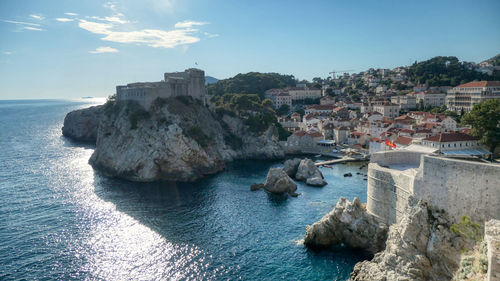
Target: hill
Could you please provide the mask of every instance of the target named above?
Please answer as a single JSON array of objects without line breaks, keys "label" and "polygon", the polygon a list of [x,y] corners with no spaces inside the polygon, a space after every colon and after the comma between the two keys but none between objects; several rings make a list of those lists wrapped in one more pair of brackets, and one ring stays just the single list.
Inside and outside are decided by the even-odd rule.
[{"label": "hill", "polygon": [[263,98],[266,90],[274,88],[281,88],[289,86],[295,86],[297,81],[293,75],[284,75],[276,73],[268,73],[250,72],[245,74],[239,74],[231,78],[220,80],[213,84],[208,85],[207,88],[208,94],[212,96],[220,96],[228,93],[255,94]]},{"label": "hill", "polygon": [[205,85],[207,85],[215,83],[220,80],[218,80],[218,79],[211,76],[205,76]]},{"label": "hill", "polygon": [[491,76],[475,71],[472,63],[460,61],[455,56],[439,56],[422,62],[416,63],[409,67],[408,76],[411,81],[416,84],[427,84],[430,86],[456,86],[460,84],[476,80],[498,80],[499,72]]}]

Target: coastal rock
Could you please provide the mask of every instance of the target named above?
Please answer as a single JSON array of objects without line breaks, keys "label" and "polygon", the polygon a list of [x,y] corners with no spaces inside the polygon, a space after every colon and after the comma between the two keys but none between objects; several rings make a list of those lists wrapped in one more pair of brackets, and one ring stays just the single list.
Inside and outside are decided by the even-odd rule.
[{"label": "coastal rock", "polygon": [[314,178],[309,178],[306,180],[306,184],[312,186],[317,186],[321,187],[327,185],[327,183],[323,178],[317,177],[312,177]]},{"label": "coastal rock", "polygon": [[297,171],[300,164],[301,160],[300,158],[293,158],[295,159],[290,159],[285,161],[283,170],[287,173],[287,175],[293,178],[296,176]]},{"label": "coastal rock", "polygon": [[135,181],[146,182],[164,180],[187,182],[191,182],[210,174],[216,173],[224,169],[226,162],[241,159],[272,159],[284,157],[284,152],[279,143],[276,127],[271,126],[261,134],[256,135],[250,132],[241,119],[229,116],[217,116],[200,102],[189,97],[156,100],[147,112],[140,105],[134,102],[119,102],[105,105],[104,112],[97,135],[96,148],[89,161],[94,168],[108,175]]},{"label": "coastal rock", "polygon": [[363,249],[373,254],[383,249],[385,244],[387,229],[386,225],[378,223],[373,216],[367,213],[360,200],[356,198],[351,202],[345,198],[340,198],[335,207],[331,212],[327,214],[319,221],[310,226],[306,226],[306,234],[304,240],[304,244],[309,247],[318,248],[330,247],[335,245],[344,244],[349,247],[354,248]]},{"label": "coastal rock", "polygon": [[104,109],[102,105],[98,106],[94,106],[89,108],[77,110],[71,112],[67,114],[64,120],[64,124],[62,130],[62,134],[67,137],[76,141],[92,142],[95,143],[97,138],[97,133],[99,124],[103,116],[103,111]]},{"label": "coastal rock", "polygon": [[252,191],[256,191],[262,189],[265,185],[262,183],[256,184],[258,183],[255,183],[251,185],[250,190]]},{"label": "coastal rock", "polygon": [[270,168],[266,178],[266,182],[264,187],[267,192],[274,193],[284,193],[286,192],[290,194],[294,194],[297,189],[297,184],[280,168]]},{"label": "coastal rock", "polygon": [[356,264],[351,275],[351,280],[359,281],[372,280],[451,280],[459,265],[460,259],[460,252],[464,245],[464,240],[449,230],[450,224],[444,223],[449,221],[445,214],[433,212],[421,201],[408,207],[404,216],[399,223],[390,226],[385,250],[376,254],[371,261],[364,261]]},{"label": "coastal rock", "polygon": [[[306,182],[306,184],[310,185],[319,186],[323,186],[327,184],[323,179],[325,179],[324,178],[321,172],[311,159],[305,159],[301,160],[299,166],[298,164],[297,172],[295,176],[297,180]],[[323,181],[319,181],[320,178]]]}]

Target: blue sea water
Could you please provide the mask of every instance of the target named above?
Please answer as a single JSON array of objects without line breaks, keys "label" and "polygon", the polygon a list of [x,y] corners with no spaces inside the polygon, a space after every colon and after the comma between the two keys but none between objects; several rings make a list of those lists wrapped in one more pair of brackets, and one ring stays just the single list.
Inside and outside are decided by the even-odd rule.
[{"label": "blue sea water", "polygon": [[[321,168],[329,185],[321,188],[298,185],[299,197],[273,196],[262,191],[250,192],[251,183],[264,181],[269,167],[282,165],[282,161],[246,161],[230,164],[226,171],[192,184],[154,183],[135,183],[103,177],[89,166],[87,161],[93,151],[93,145],[75,143],[61,136],[62,123],[66,112],[91,105],[88,100],[83,102],[55,100],[32,100],[28,101],[0,101],[0,280],[67,280],[71,279],[104,280],[346,280],[355,263],[365,258],[362,253],[340,248],[324,251],[309,250],[300,243],[305,233],[305,225],[312,224],[332,209],[339,197],[343,196],[351,199],[356,196],[366,202],[366,181],[355,173],[360,171],[358,164],[336,165],[333,169]],[[343,178],[345,172],[354,173],[352,178]]]}]

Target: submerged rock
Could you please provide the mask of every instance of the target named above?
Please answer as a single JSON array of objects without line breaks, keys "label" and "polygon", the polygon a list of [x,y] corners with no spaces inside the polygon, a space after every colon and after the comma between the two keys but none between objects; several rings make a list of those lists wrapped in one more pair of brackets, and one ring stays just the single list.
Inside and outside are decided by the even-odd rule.
[{"label": "submerged rock", "polygon": [[265,185],[262,183],[256,184],[258,183],[255,183],[251,185],[250,190],[252,191],[256,191],[262,189]]},{"label": "submerged rock", "polygon": [[285,193],[294,194],[297,189],[297,184],[280,168],[270,168],[267,176],[265,186],[264,185],[265,190],[271,193]]},{"label": "submerged rock", "polygon": [[347,177],[352,177],[352,173],[346,173],[342,176]]},{"label": "submerged rock", "polygon": [[104,112],[104,108],[101,104],[100,106],[94,106],[89,108],[77,110],[71,112],[67,114],[64,120],[64,124],[62,128],[62,133],[64,136],[76,141],[80,141],[96,143],[97,137],[98,127]]},{"label": "submerged rock", "polygon": [[319,221],[310,226],[306,226],[306,234],[304,240],[304,244],[309,247],[329,247],[337,245],[344,244],[349,247],[361,249],[365,250],[373,254],[384,248],[387,231],[387,226],[384,224],[379,224],[373,216],[367,213],[359,199],[356,198],[351,202],[344,197],[340,198],[335,207],[331,212],[327,214]]},{"label": "submerged rock", "polygon": [[300,158],[293,158],[295,159],[290,159],[285,161],[283,170],[287,173],[287,175],[293,178],[296,176],[298,168],[300,164],[301,160]]},{"label": "submerged rock", "polygon": [[[319,186],[323,186],[327,184],[323,179],[325,179],[324,178],[321,172],[311,159],[305,159],[301,160],[299,166],[298,164],[297,172],[295,176],[297,180],[306,182],[306,184],[310,185]],[[309,179],[309,184],[308,182]]]}]

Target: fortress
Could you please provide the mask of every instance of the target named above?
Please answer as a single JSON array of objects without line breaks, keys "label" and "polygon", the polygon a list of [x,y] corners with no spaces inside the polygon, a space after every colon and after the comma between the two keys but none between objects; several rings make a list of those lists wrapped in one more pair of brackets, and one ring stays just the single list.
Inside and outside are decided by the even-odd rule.
[{"label": "fortress", "polygon": [[437,209],[446,211],[454,222],[459,222],[462,215],[467,215],[474,221],[482,223],[490,219],[500,219],[500,165],[487,163],[469,161],[440,157],[424,153],[400,150],[381,152],[372,155],[368,171],[367,196],[367,211],[372,214],[380,221],[389,225],[399,222],[407,204],[409,196],[423,200],[433,207]]},{"label": "fortress", "polygon": [[190,96],[196,99],[201,100],[204,105],[206,103],[205,96],[206,92],[205,85],[205,74],[203,70],[191,68],[181,72],[164,73],[164,80],[157,82],[138,82],[116,87],[116,97],[117,101],[131,100],[136,101],[146,109],[149,109],[150,105],[158,98],[165,98],[177,96]]}]

